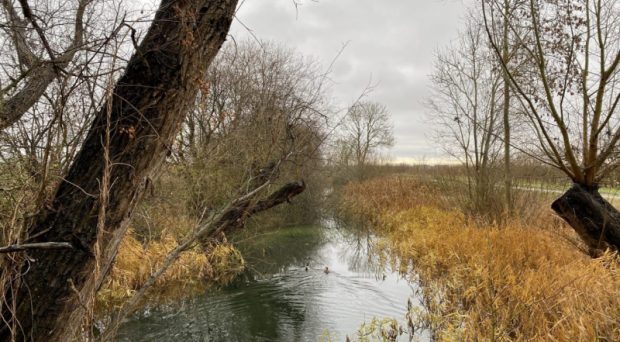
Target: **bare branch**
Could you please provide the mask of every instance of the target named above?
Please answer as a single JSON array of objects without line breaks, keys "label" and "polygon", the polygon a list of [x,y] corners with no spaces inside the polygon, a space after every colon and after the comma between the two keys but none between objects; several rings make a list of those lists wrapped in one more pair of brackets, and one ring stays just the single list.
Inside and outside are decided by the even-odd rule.
[{"label": "bare branch", "polygon": [[[46,61],[39,59],[30,48],[25,40],[25,31],[24,20],[19,19],[9,0],[3,0],[2,4],[13,23],[13,39],[15,43],[18,57],[25,66],[30,67],[20,77],[25,85],[8,99],[2,99],[7,94],[0,93],[0,131],[10,126],[20,119],[41,97],[49,86],[60,74],[62,70],[71,62],[75,55],[84,45],[83,39],[84,33],[83,17],[86,7],[92,0],[81,0],[78,5],[75,20],[75,30],[72,43],[61,55],[55,56],[43,31],[36,21],[26,0],[20,0],[24,14],[36,31],[40,38],[50,59]],[[19,85],[14,84],[14,88]]]},{"label": "bare branch", "polygon": [[0,247],[0,253],[7,253],[18,252],[36,249],[49,250],[65,249],[69,249],[73,248],[73,245],[67,242],[45,242],[41,243],[16,244],[3,247]]}]

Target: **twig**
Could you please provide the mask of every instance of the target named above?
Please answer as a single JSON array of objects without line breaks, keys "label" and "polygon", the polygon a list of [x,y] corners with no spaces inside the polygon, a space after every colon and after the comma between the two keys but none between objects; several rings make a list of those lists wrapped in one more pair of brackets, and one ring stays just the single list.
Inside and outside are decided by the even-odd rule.
[{"label": "twig", "polygon": [[46,249],[50,250],[57,249],[69,249],[73,248],[73,244],[66,242],[44,242],[42,243],[15,244],[3,247],[0,247],[0,253],[9,253],[23,251],[33,249]]}]

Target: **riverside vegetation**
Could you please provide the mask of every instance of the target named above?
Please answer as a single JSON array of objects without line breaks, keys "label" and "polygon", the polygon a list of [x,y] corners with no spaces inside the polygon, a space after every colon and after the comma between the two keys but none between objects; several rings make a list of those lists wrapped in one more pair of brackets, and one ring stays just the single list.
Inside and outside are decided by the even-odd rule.
[{"label": "riverside vegetation", "polygon": [[[620,157],[620,121],[617,110],[620,99],[620,20],[619,1],[486,0],[469,4],[459,39],[438,52],[430,76],[426,114],[435,127],[437,141],[458,164],[456,177],[441,179],[429,167],[426,173],[387,177],[374,169],[385,150],[395,143],[389,108],[369,97],[372,82],[343,108],[333,102],[331,73],[337,60],[328,65],[274,42],[226,40],[242,0],[160,0],[156,10],[144,12],[102,1],[2,1],[0,6],[0,85],[0,341],[112,340],[122,322],[149,298],[159,303],[229,282],[247,266],[235,243],[238,233],[261,234],[276,227],[315,224],[326,196],[335,195],[344,216],[370,224],[380,239],[375,250],[421,288],[424,310],[411,309],[407,316],[411,330],[426,328],[435,340],[620,340],[620,288],[617,253],[620,249],[620,214],[599,186],[618,188]],[[402,331],[389,320],[376,319],[360,328],[360,341],[370,336],[391,341]],[[573,184],[560,197],[537,191],[538,184]],[[518,186],[522,176],[540,170],[554,172]],[[324,274],[338,275],[326,266]]]},{"label": "riverside vegetation", "polygon": [[594,260],[574,246],[579,240],[571,229],[547,212],[548,206],[532,203],[532,210],[540,211],[540,215],[528,222],[511,221],[503,225],[483,224],[466,217],[456,205],[451,194],[433,183],[423,183],[410,176],[385,176],[369,180],[351,183],[343,188],[340,208],[346,215],[368,221],[382,239],[375,246],[386,255],[386,262],[393,262],[405,274],[420,282],[422,286],[424,310],[416,315],[417,322],[430,330],[435,339],[442,341],[496,340],[607,341],[620,340],[620,277],[617,254],[609,252]]},{"label": "riverside vegetation", "polygon": [[[116,261],[104,285],[97,295],[97,309],[99,318],[103,319],[133,296],[135,292],[142,288],[152,274],[161,267],[172,250],[201,223],[195,212],[195,202],[201,201],[217,202],[217,198],[205,198],[206,189],[215,189],[214,194],[220,194],[235,181],[233,173],[219,174],[215,177],[204,177],[196,179],[198,171],[184,165],[169,165],[168,169],[169,175],[161,177],[154,185],[156,190],[144,200],[130,224],[130,228],[121,243]],[[141,305],[156,305],[176,302],[209,289],[227,285],[246,269],[246,263],[234,240],[229,242],[226,238],[211,249],[205,250],[198,242],[182,254],[156,281],[149,293],[148,300],[143,301]],[[318,214],[316,176],[308,177],[308,181],[315,189],[306,192],[295,199],[295,205],[288,205],[284,208],[276,208],[262,215],[257,215],[247,222],[243,234],[250,236],[256,236],[278,227],[311,223],[315,221]],[[192,186],[193,191],[178,191]],[[280,172],[284,174],[291,172],[285,169]],[[237,235],[232,234],[229,238],[234,239]],[[306,205],[315,209],[304,208]]]}]

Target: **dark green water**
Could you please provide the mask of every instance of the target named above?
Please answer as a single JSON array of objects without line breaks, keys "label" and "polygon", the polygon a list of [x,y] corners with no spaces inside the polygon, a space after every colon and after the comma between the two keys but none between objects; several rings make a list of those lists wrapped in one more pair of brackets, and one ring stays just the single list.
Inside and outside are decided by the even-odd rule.
[{"label": "dark green water", "polygon": [[[268,235],[249,238],[239,243],[250,269],[231,285],[223,289],[196,296],[174,306],[146,310],[132,317],[122,325],[119,334],[119,341],[317,341],[330,336],[332,341],[344,341],[346,335],[353,337],[362,323],[370,321],[374,317],[381,318],[390,317],[402,320],[406,312],[407,301],[413,294],[414,287],[390,270],[379,266],[369,251],[369,238],[332,227],[327,223],[323,226],[287,228]],[[323,272],[327,265],[329,273]]]}]

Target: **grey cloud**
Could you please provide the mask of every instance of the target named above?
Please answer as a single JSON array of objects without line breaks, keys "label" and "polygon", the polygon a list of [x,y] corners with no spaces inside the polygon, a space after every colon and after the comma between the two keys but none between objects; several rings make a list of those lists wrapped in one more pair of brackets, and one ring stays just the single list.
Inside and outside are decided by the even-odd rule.
[{"label": "grey cloud", "polygon": [[[460,0],[321,0],[317,2],[304,0],[297,13],[292,0],[247,0],[236,16],[260,39],[283,43],[305,55],[314,56],[325,65],[331,61],[344,44],[348,45],[334,67],[332,77],[335,83],[333,89],[335,100],[344,107],[359,96],[371,77],[379,85],[369,98],[386,104],[392,113],[395,126],[396,144],[391,154],[400,159],[436,158],[441,152],[429,138],[432,128],[424,114],[423,100],[428,94],[428,78],[436,49],[450,43],[456,36],[461,25],[465,7]],[[233,26],[232,33],[236,39],[248,38],[252,35],[237,21]]]}]

